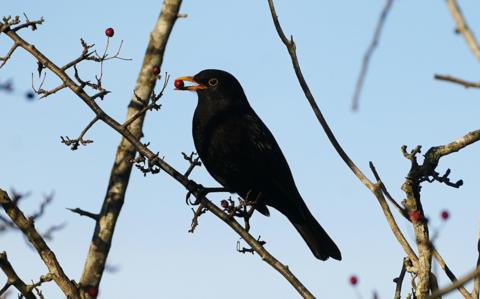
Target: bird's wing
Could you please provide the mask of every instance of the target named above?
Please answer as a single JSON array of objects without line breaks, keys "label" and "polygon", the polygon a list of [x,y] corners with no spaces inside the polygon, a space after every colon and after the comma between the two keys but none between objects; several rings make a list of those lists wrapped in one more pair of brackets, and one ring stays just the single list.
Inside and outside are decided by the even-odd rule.
[{"label": "bird's wing", "polygon": [[245,114],[245,126],[247,130],[242,141],[249,144],[241,147],[245,152],[241,154],[247,156],[243,160],[248,162],[249,165],[243,165],[254,170],[251,174],[256,181],[267,186],[272,196],[279,197],[270,199],[268,204],[273,206],[282,212],[288,211],[294,217],[305,217],[306,206],[295,185],[291,171],[285,158],[280,148],[271,132],[255,113],[252,111],[249,113]]}]

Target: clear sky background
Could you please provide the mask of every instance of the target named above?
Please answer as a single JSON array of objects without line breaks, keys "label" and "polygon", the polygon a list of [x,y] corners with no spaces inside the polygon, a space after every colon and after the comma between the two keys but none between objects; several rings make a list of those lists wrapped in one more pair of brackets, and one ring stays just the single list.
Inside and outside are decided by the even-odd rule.
[{"label": "clear sky background", "polygon": [[[377,201],[344,164],[329,143],[303,95],[295,76],[286,50],[275,32],[266,1],[210,1],[185,1],[181,11],[189,17],[178,20],[170,38],[162,68],[173,77],[194,74],[205,68],[217,68],[229,71],[239,79],[252,105],[274,134],[290,164],[298,187],[311,211],[340,247],[344,261],[317,261],[287,219],[275,211],[270,218],[255,214],[251,232],[267,241],[266,248],[293,271],[318,298],[370,298],[375,289],[381,298],[393,298],[394,278],[398,276],[404,254],[389,228]],[[480,92],[433,80],[433,73],[451,74],[473,81],[478,80],[480,66],[460,36],[454,34],[454,23],[444,1],[396,1],[387,21],[379,47],[372,59],[357,113],[350,111],[351,99],[362,56],[369,42],[384,1],[277,1],[277,11],[286,33],[294,35],[304,74],[318,103],[343,147],[360,168],[371,177],[367,162],[373,161],[390,191],[399,202],[404,196],[400,188],[410,166],[400,151],[401,145],[429,147],[447,143],[479,127]],[[119,269],[114,273],[105,273],[98,298],[297,298],[297,294],[287,282],[256,255],[242,255],[235,251],[237,235],[211,214],[202,215],[195,235],[187,233],[193,213],[185,203],[185,189],[164,173],[145,177],[134,169],[108,262]],[[23,95],[31,87],[31,73],[36,71],[36,61],[19,49],[0,72],[0,83],[12,78],[15,90],[12,94],[0,93],[0,187],[33,193],[21,206],[27,212],[34,212],[45,193],[55,192],[55,201],[37,225],[41,231],[53,224],[68,223],[50,244],[68,275],[75,280],[79,279],[94,226],[91,220],[71,213],[65,209],[78,207],[97,213],[103,200],[119,136],[104,124],[98,124],[87,133],[94,143],[73,152],[60,142],[60,136],[76,137],[94,115],[73,93],[65,90],[44,100],[27,101]],[[103,85],[112,92],[100,105],[118,120],[123,120],[151,30],[160,11],[161,1],[3,1],[0,15],[21,15],[24,11],[31,18],[45,17],[46,23],[35,32],[22,31],[21,35],[61,66],[81,54],[80,37],[102,50],[105,43],[104,28],[113,27],[116,33],[111,42],[114,47],[124,40],[122,55],[133,61],[111,61],[105,64]],[[436,183],[422,185],[423,203],[433,231],[441,229],[435,245],[458,277],[474,268],[477,257],[476,242],[480,207],[478,191],[480,146],[475,144],[442,160],[437,170],[452,169],[451,179],[464,179],[464,187],[455,189]],[[185,170],[188,166],[179,153],[192,151],[191,120],[197,99],[195,93],[175,92],[170,85],[161,101],[162,110],[147,115],[144,140],[178,170]],[[20,232],[0,234],[0,250],[6,250],[12,263],[25,281],[35,280],[47,271],[34,250],[30,250]],[[475,1],[459,1],[473,31],[480,35],[480,4]],[[203,167],[194,171],[193,178],[207,186],[216,185]],[[86,62],[80,66],[82,77],[93,79],[100,66]],[[52,282],[43,288],[47,298],[62,298],[61,294]],[[410,225],[395,213],[400,226],[413,245],[413,233]],[[0,35],[0,56],[8,50],[11,41]],[[348,285],[348,277],[353,274],[359,276],[357,291]],[[439,214],[445,208],[451,213],[451,219],[442,225]],[[44,87],[52,87],[60,82],[49,73]],[[447,284],[445,274],[439,273],[440,285]],[[460,298],[455,292],[447,298]]]}]

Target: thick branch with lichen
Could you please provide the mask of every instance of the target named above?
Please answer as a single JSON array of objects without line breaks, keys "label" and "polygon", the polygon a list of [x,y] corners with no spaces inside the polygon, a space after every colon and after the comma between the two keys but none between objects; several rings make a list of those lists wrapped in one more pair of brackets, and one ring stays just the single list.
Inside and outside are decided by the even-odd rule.
[{"label": "thick branch with lichen", "polygon": [[[120,142],[115,157],[104,201],[100,212],[95,215],[96,225],[80,282],[83,287],[98,287],[104,272],[116,224],[123,205],[132,167],[131,161],[135,159],[136,148],[125,136]],[[166,46],[182,2],[181,0],[165,0],[160,15],[152,31],[137,81],[134,94],[129,105],[126,118],[127,120],[123,126],[117,123],[117,127],[129,133],[130,140],[139,140],[142,135],[142,129],[146,111],[153,106],[148,105],[148,100],[153,93],[158,77],[152,73],[152,68],[161,66]],[[138,98],[148,99],[139,104]]]},{"label": "thick branch with lichen", "polygon": [[36,250],[47,267],[53,279],[63,292],[68,298],[80,298],[78,288],[68,277],[63,270],[54,253],[48,246],[43,238],[37,230],[32,219],[27,219],[23,213],[11,199],[6,192],[0,189],[0,203],[7,214],[10,218],[26,237]]}]

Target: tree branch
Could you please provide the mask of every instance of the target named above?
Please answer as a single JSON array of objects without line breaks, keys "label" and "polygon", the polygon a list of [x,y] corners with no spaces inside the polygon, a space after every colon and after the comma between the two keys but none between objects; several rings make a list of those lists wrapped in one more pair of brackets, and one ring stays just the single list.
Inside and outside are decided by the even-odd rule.
[{"label": "tree branch", "polygon": [[388,14],[393,4],[393,0],[386,0],[383,8],[379,18],[377,22],[371,42],[366,51],[363,57],[362,65],[360,71],[356,84],[354,92],[352,99],[352,110],[356,111],[358,108],[359,97],[363,86],[363,83],[367,73],[370,59],[374,51],[378,45],[383,28]]},{"label": "tree branch", "polygon": [[480,267],[477,267],[475,270],[467,274],[453,283],[446,287],[439,289],[436,291],[432,293],[433,294],[426,299],[433,299],[438,298],[456,289],[460,286],[462,286],[472,280],[480,276]]},{"label": "tree branch", "polygon": [[34,224],[32,219],[27,219],[23,213],[11,199],[4,190],[0,189],[0,203],[7,214],[28,239],[40,256],[56,283],[67,297],[73,299],[80,298],[77,286],[67,277],[59,263],[53,251],[48,246],[45,241],[35,228]]},{"label": "tree branch", "polygon": [[[154,90],[157,79],[152,72],[153,67],[161,66],[167,42],[177,17],[182,1],[178,0],[165,0],[159,17],[150,35],[150,39],[147,47],[135,88],[135,93],[132,97],[127,113],[126,120],[136,117],[129,125],[127,129],[109,117],[105,118],[103,111],[94,105],[89,105],[99,118],[108,124],[116,123],[115,127],[128,135],[121,140],[116,153],[105,198],[99,214],[80,282],[81,286],[98,287],[104,271],[116,223],[124,202],[132,166],[130,161],[134,160],[140,137],[142,136],[142,130],[145,114],[138,114],[143,108],[138,105],[136,96],[147,100]],[[83,94],[81,98],[87,103],[93,103]]]},{"label": "tree branch", "polygon": [[401,299],[401,293],[402,285],[406,271],[406,263],[409,261],[408,258],[404,258],[402,264],[401,272],[400,273],[398,277],[393,280],[396,285],[394,299]]},{"label": "tree branch", "polygon": [[[472,293],[472,297],[475,299],[477,299],[479,298],[480,280],[480,276],[477,276],[474,280],[474,285]],[[480,227],[479,230],[477,240],[477,253],[478,255],[476,264],[477,268],[480,268]]]},{"label": "tree branch", "polygon": [[32,292],[32,288],[29,288],[17,274],[12,266],[8,260],[6,252],[0,252],[0,267],[7,277],[7,282],[4,287],[0,291],[0,297],[7,291],[8,287],[13,286],[27,299],[36,299],[36,296]]},{"label": "tree branch", "polygon": [[399,228],[391,212],[380,188],[380,184],[375,184],[369,180],[349,157],[340,145],[321,112],[302,74],[296,53],[296,48],[292,38],[288,41],[282,29],[277,16],[274,5],[273,0],[268,0],[273,21],[277,32],[280,38],[285,45],[290,55],[295,73],[304,93],[325,133],[338,154],[357,177],[376,197],[384,213],[392,231],[399,242],[413,263],[416,264],[418,258]]},{"label": "tree branch", "polygon": [[434,77],[434,79],[442,81],[452,82],[453,83],[461,85],[466,88],[480,88],[480,82],[472,82],[457,78],[447,75],[443,75],[435,74]]},{"label": "tree branch", "polygon": [[455,31],[463,35],[464,38],[471,51],[476,58],[480,60],[480,48],[474,36],[466,22],[463,16],[460,8],[455,0],[447,0],[447,5],[454,20],[456,24],[456,28]]}]

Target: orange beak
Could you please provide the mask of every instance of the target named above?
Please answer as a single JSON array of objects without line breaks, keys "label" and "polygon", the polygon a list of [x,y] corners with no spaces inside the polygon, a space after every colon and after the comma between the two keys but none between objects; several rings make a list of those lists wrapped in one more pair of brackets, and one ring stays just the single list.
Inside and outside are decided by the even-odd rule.
[{"label": "orange beak", "polygon": [[186,76],[182,77],[179,77],[174,80],[177,81],[177,80],[191,82],[196,84],[198,85],[186,86],[179,88],[175,88],[178,90],[184,90],[195,91],[205,89],[208,87],[194,80],[194,78],[190,76]]}]

